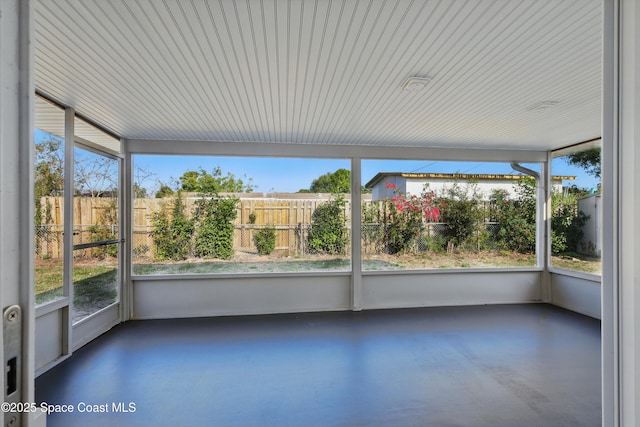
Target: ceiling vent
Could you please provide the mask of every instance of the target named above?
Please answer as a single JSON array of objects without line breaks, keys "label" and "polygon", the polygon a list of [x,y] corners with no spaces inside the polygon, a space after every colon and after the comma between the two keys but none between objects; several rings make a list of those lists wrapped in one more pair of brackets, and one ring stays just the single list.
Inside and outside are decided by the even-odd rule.
[{"label": "ceiling vent", "polygon": [[418,92],[425,88],[432,78],[426,77],[418,77],[412,76],[414,77],[409,77],[403,82],[402,87],[403,90],[411,92]]}]

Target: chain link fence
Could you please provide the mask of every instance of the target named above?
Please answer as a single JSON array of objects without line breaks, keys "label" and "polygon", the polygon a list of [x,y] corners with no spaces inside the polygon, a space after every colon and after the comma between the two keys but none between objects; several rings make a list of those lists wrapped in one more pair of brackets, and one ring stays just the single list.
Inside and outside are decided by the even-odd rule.
[{"label": "chain link fence", "polygon": [[[308,245],[308,237],[312,226],[308,224],[285,224],[274,226],[276,233],[274,254],[292,256],[313,254]],[[420,235],[416,236],[408,252],[416,253],[446,250],[448,244],[446,231],[447,223],[427,223]],[[375,223],[362,224],[362,253],[368,255],[389,254],[387,247],[389,229],[388,225]],[[486,222],[479,225],[474,233],[465,243],[465,248],[477,250],[490,250],[501,249],[496,238],[498,224],[494,222]],[[257,255],[258,251],[254,239],[257,231],[263,229],[264,225],[242,224],[234,226],[234,253],[239,254]],[[153,242],[153,226],[135,226],[133,232],[133,256],[135,261],[153,258],[154,253]],[[350,252],[350,243],[346,248],[346,252]]]},{"label": "chain link fence", "polygon": [[[412,243],[408,249],[408,252],[415,253],[446,250],[449,244],[449,240],[446,223],[427,223],[421,233],[414,238]],[[362,254],[375,255],[389,253],[388,247],[389,235],[389,224],[368,223],[362,225]],[[498,224],[494,222],[486,222],[478,225],[472,235],[464,242],[464,246],[469,249],[478,250],[492,250],[501,249],[500,245],[496,236],[498,229]]]},{"label": "chain link fence", "polygon": [[[311,224],[282,224],[268,226],[274,228],[276,233],[274,254],[279,255],[287,255],[291,256],[308,254],[312,253],[308,245],[308,236],[311,229]],[[244,224],[234,225],[234,230],[233,245],[235,253],[254,255],[258,254],[255,239],[257,231],[267,227],[264,225]],[[154,253],[153,242],[153,226],[135,226],[133,232],[133,257],[135,261],[153,258]],[[346,251],[351,250],[348,244]]]},{"label": "chain link fence", "polygon": [[[308,246],[308,236],[311,229],[311,224],[285,224],[273,226],[276,232],[276,243],[274,253],[280,255],[303,255],[312,253]],[[35,232],[36,259],[63,259],[63,227],[59,225],[37,225]],[[446,223],[427,223],[420,235],[416,236],[408,252],[416,253],[443,250],[447,248]],[[372,255],[388,253],[387,245],[389,225],[375,223],[362,224],[362,253]],[[77,245],[102,240],[116,239],[118,235],[118,225],[78,225],[74,227],[73,244]],[[500,249],[496,235],[498,224],[494,222],[486,222],[479,225],[474,233],[465,244],[469,249],[482,250],[493,250]],[[239,253],[258,254],[254,239],[256,232],[265,227],[260,225],[243,224],[234,226],[234,251]],[[133,232],[133,260],[153,258],[153,226],[135,226]],[[95,248],[74,250],[74,257],[79,258],[95,256]]]},{"label": "chain link fence", "polygon": [[[311,224],[294,224],[292,225],[275,225],[276,239],[275,253],[283,255],[302,255],[311,253],[307,244]],[[37,225],[35,234],[36,258],[41,259],[63,259],[63,231],[61,225]],[[411,252],[423,252],[446,249],[446,223],[428,223],[421,234],[414,239]],[[388,227],[384,224],[362,224],[362,253],[367,254],[378,254],[387,253]],[[92,242],[97,239],[106,240],[118,238],[118,230],[116,225],[79,225],[74,228],[74,245]],[[261,225],[235,225],[234,238],[234,251],[243,253],[257,254],[254,237],[257,230],[263,229]],[[133,258],[153,257],[153,228],[149,226],[135,226],[133,233]],[[466,243],[476,249],[500,249],[494,236],[498,227],[497,223],[488,222],[483,224]],[[75,250],[75,257],[91,257],[91,249]]]},{"label": "chain link fence", "polygon": [[[63,249],[64,227],[60,224],[43,224],[35,226],[35,249],[36,259],[43,260],[59,260],[63,259]],[[100,241],[118,239],[118,226],[114,224],[79,224],[74,226],[73,235],[73,245],[78,245]],[[79,249],[74,251],[74,258],[89,258],[106,254],[114,256],[117,251],[114,244],[113,248],[108,247]]]},{"label": "chain link fence", "polygon": [[35,226],[35,249],[36,259],[52,259],[57,260],[63,258],[63,226],[59,224],[44,224]]}]

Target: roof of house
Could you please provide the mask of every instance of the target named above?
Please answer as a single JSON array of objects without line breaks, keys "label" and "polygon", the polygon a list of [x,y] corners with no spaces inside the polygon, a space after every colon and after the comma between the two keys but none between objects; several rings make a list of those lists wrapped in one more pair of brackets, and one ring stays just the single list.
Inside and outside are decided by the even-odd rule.
[{"label": "roof of house", "polygon": [[[519,180],[527,175],[497,174],[475,174],[453,173],[416,173],[394,172],[379,172],[369,181],[365,185],[366,188],[372,188],[379,182],[388,177],[399,177],[413,179],[451,180],[491,180],[514,181]],[[576,176],[552,176],[553,181],[575,180]]]}]

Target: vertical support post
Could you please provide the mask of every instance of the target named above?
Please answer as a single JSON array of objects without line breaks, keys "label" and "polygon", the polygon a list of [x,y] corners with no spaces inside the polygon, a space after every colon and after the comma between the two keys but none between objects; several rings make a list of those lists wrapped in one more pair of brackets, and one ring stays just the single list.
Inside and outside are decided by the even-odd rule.
[{"label": "vertical support post", "polygon": [[119,270],[121,274],[120,298],[121,316],[120,320],[124,322],[130,319],[133,313],[133,293],[131,280],[133,237],[133,206],[134,202],[133,185],[133,179],[134,169],[132,154],[129,152],[126,140],[121,141],[124,154],[120,175],[120,183],[119,188],[121,188],[120,197],[121,202],[119,209],[119,237],[125,241],[120,244],[119,262],[120,260]]},{"label": "vertical support post", "polygon": [[551,263],[551,218],[552,214],[551,207],[551,199],[553,190],[551,164],[552,156],[550,151],[547,156],[547,161],[542,164],[540,182],[537,193],[538,201],[538,215],[537,226],[538,242],[537,251],[538,265],[542,267],[541,280],[541,299],[545,302],[552,302],[551,276],[549,270]]},{"label": "vertical support post", "polygon": [[623,174],[618,165],[619,154],[617,129],[618,123],[618,104],[619,90],[618,86],[619,60],[618,50],[619,46],[619,0],[603,0],[603,98],[602,151],[602,186],[603,216],[609,220],[603,220],[601,305],[602,321],[601,325],[602,353],[602,426],[607,427],[620,427],[620,387],[619,294],[619,267],[618,263],[619,215],[619,180]]},{"label": "vertical support post", "polygon": [[72,348],[73,298],[73,253],[74,215],[74,156],[75,134],[75,110],[67,107],[65,111],[64,154],[64,196],[63,200],[64,206],[63,262],[63,295],[67,300],[67,304],[62,310],[62,319],[64,325],[62,333],[62,349],[63,355],[71,355],[73,350]]},{"label": "vertical support post", "polygon": [[[34,133],[33,122],[34,100],[33,67],[33,2],[26,0],[0,0],[0,237],[0,309],[16,305],[21,308],[22,328],[19,338],[21,373],[15,377],[17,389],[21,390],[19,398],[21,402],[34,402],[35,311],[34,306],[34,212],[33,195]],[[32,414],[9,414],[14,425],[29,426]],[[0,387],[7,391],[6,374],[0,380]],[[0,331],[0,339],[4,343],[7,338],[4,331]],[[6,367],[1,372],[7,372]],[[11,421],[5,417],[5,422]]]},{"label": "vertical support post", "polygon": [[363,307],[362,298],[362,265],[361,242],[362,225],[361,186],[361,158],[352,158],[351,161],[351,261],[352,265],[351,302],[353,311],[361,311]]},{"label": "vertical support post", "polygon": [[[618,395],[617,408],[620,426],[640,426],[640,408],[637,404],[640,398],[640,241],[640,196],[640,113],[640,6],[636,0],[607,0],[605,4],[605,57],[603,61],[605,69],[605,133],[610,146],[606,151],[608,158],[602,168],[609,167],[605,177],[610,179],[603,193],[607,208],[605,218],[612,213],[613,225],[604,229],[604,233],[613,231],[613,240],[603,252],[603,263],[606,267],[603,285],[603,300],[614,305],[613,313],[608,313],[605,333],[613,333],[614,342],[614,384],[605,379],[603,386],[614,387]],[[604,354],[603,358],[610,363],[603,368],[611,372],[611,355]],[[609,339],[605,339],[602,347],[606,350],[605,343],[610,344]]]}]

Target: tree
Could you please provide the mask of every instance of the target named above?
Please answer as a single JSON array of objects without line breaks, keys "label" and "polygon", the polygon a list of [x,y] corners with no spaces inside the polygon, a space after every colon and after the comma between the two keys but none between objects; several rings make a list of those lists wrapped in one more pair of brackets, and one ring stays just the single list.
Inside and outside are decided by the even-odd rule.
[{"label": "tree", "polygon": [[64,176],[63,172],[64,164],[63,141],[55,137],[51,137],[40,142],[35,145],[36,156],[35,163],[35,186],[34,191],[36,200],[46,196],[57,196],[62,193],[64,186]]},{"label": "tree", "polygon": [[330,193],[334,194],[345,193],[350,193],[351,189],[351,178],[349,170],[341,168],[332,173],[329,172],[313,180],[309,189],[310,193]]},{"label": "tree", "polygon": [[75,150],[74,161],[74,189],[75,195],[95,197],[113,196],[114,192],[118,187],[118,164],[117,160],[88,152],[83,150]]},{"label": "tree", "polygon": [[146,188],[142,187],[137,183],[133,183],[133,197],[136,198],[148,198],[148,193]]},{"label": "tree", "polygon": [[215,167],[210,174],[202,168],[198,171],[186,171],[179,179],[181,189],[188,192],[209,193],[238,192],[250,192],[254,190],[251,178],[243,176],[247,183],[241,178],[236,178],[235,175],[229,172],[224,176],[220,167]]},{"label": "tree", "polygon": [[[297,193],[330,193],[332,194],[351,193],[351,176],[349,170],[342,168],[333,172],[329,172],[313,180],[309,189],[300,189]],[[361,191],[363,194],[367,193],[371,193],[371,189],[362,186]]]},{"label": "tree", "polygon": [[589,174],[597,178],[601,177],[601,148],[593,148],[591,149],[571,154],[567,156],[567,164],[577,166],[585,170]]},{"label": "tree", "polygon": [[149,198],[149,191],[144,186],[145,181],[156,174],[150,171],[144,166],[140,165],[136,163],[135,168],[133,188],[133,198]]},{"label": "tree", "polygon": [[175,193],[173,189],[168,185],[164,183],[161,183],[159,188],[155,195],[156,198],[162,198],[173,197]]},{"label": "tree", "polygon": [[52,136],[48,138],[36,143],[35,148],[36,155],[34,169],[34,183],[35,223],[38,224],[46,223],[51,221],[51,205],[45,206],[44,219],[43,216],[43,207],[41,203],[42,198],[48,196],[59,196],[63,193],[64,187],[64,164],[63,141],[60,139]]}]

